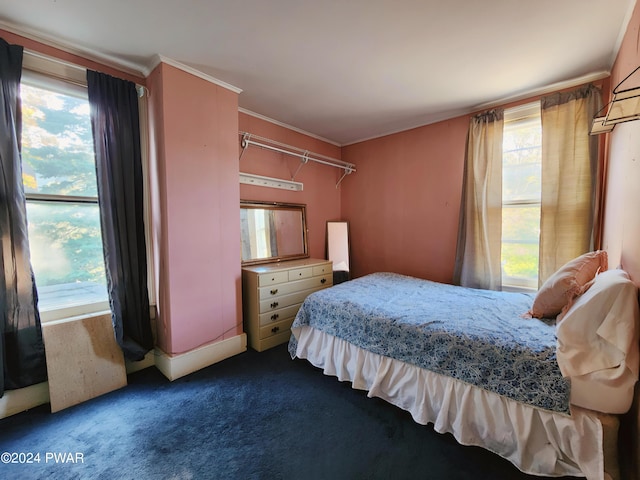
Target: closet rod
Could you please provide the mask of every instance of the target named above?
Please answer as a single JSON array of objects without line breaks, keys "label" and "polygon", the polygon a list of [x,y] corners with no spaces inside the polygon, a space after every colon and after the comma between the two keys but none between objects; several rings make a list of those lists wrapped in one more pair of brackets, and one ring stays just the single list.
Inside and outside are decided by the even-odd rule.
[{"label": "closet rod", "polygon": [[[278,152],[297,157],[301,159],[304,164],[310,160],[314,162],[342,169],[348,174],[357,171],[354,164],[335,159],[319,154],[300,149],[289,145],[265,138],[253,135],[246,132],[239,132],[243,136],[241,145],[243,149],[241,156],[246,148],[252,145]],[[253,138],[260,140],[261,142],[254,141]]]}]

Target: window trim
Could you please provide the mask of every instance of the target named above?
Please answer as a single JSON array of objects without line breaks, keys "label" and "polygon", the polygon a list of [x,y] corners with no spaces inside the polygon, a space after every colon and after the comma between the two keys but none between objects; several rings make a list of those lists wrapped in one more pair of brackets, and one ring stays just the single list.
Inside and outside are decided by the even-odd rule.
[{"label": "window trim", "polygon": [[541,105],[539,101],[532,102],[509,108],[504,110],[504,122],[505,128],[508,123],[511,123],[529,118],[535,116],[541,116]]},{"label": "window trim", "polygon": [[72,320],[76,318],[83,318],[89,316],[96,315],[111,314],[110,305],[108,300],[100,302],[88,303],[81,303],[64,307],[50,308],[39,308],[41,323],[46,323],[64,320]]}]

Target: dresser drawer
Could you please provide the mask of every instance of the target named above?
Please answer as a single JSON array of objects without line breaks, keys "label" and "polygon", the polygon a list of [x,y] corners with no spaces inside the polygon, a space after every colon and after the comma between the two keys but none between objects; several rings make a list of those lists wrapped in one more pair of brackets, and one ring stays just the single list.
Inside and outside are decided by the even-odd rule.
[{"label": "dresser drawer", "polygon": [[299,303],[265,313],[259,315],[259,322],[261,327],[267,325],[292,317],[295,317],[301,305],[302,304]]},{"label": "dresser drawer", "polygon": [[310,267],[306,267],[290,270],[288,273],[288,280],[293,281],[301,279],[309,278],[313,276],[313,267],[309,266]]},{"label": "dresser drawer", "polygon": [[[309,289],[280,296],[276,299],[267,299],[259,302],[259,313],[261,314],[273,311],[293,305],[302,303],[305,298],[316,289]],[[278,305],[275,309],[272,305],[277,301]]]},{"label": "dresser drawer", "polygon": [[[262,303],[263,300],[274,300],[275,302],[276,297],[312,288],[327,286],[332,283],[332,275],[325,275],[320,277],[315,277],[289,282],[284,284],[274,285],[259,288],[259,299]],[[281,304],[272,308],[280,308],[285,305]]]},{"label": "dresser drawer", "polygon": [[287,271],[283,271],[279,272],[273,272],[261,274],[258,277],[258,286],[261,287],[283,283],[289,281],[289,276]]},{"label": "dresser drawer", "polygon": [[313,276],[317,276],[332,273],[332,266],[331,262],[326,264],[313,267]]},{"label": "dresser drawer", "polygon": [[260,328],[260,339],[264,339],[276,335],[284,333],[289,331],[292,324],[295,318],[293,317]]}]

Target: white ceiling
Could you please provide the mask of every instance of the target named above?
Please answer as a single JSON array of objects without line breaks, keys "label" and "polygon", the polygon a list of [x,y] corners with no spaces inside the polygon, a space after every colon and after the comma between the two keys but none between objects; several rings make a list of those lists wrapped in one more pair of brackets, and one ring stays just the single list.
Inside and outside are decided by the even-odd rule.
[{"label": "white ceiling", "polygon": [[125,66],[129,69],[147,74],[158,54],[189,66],[241,89],[240,107],[343,145],[456,116],[485,106],[579,80],[600,78],[610,70],[636,0],[107,0],[0,0],[0,27],[60,46],[75,53]]}]

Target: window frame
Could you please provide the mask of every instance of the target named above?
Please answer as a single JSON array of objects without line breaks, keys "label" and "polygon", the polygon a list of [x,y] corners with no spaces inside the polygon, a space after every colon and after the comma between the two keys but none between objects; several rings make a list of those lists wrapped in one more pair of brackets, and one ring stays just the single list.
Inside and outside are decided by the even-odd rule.
[{"label": "window frame", "polygon": [[[62,95],[80,98],[88,101],[86,85],[82,85],[78,78],[66,81],[58,76],[48,76],[40,72],[29,69],[29,62],[24,63],[21,84]],[[110,311],[108,297],[101,301],[84,301],[79,295],[76,302],[74,297],[68,305],[44,306],[39,302],[39,309],[41,322],[48,322],[76,316],[106,312]],[[36,203],[52,205],[99,205],[98,195],[92,196],[68,195],[31,192],[24,191],[26,204],[32,204]],[[38,291],[38,297],[43,298],[42,293]],[[38,288],[37,277],[36,279],[36,288]]]},{"label": "window frame", "polygon": [[[36,52],[25,49],[23,57],[22,76],[21,83],[53,91],[67,95],[87,97],[86,67],[68,62]],[[145,95],[139,95],[140,131],[143,175],[144,215],[147,256],[147,289],[149,293],[149,302],[153,313],[155,307],[155,290],[153,286],[154,282],[153,247],[151,241],[150,218],[149,175],[147,102]],[[39,307],[41,323],[72,320],[76,318],[110,313],[110,307],[108,298],[103,301],[73,304],[48,308]],[[25,192],[25,200],[31,202],[78,204],[99,204],[98,196],[90,196],[56,195]],[[144,87],[138,86],[138,92],[147,93]]]},{"label": "window frame", "polygon": [[[517,125],[518,123],[530,121],[534,118],[541,120],[541,108],[540,101],[536,101],[513,107],[504,110],[504,124],[503,128],[505,132],[512,125]],[[539,265],[537,274],[535,281],[529,280],[521,277],[507,276],[501,267],[501,273],[502,289],[506,291],[517,291],[532,292],[537,291],[538,285]],[[503,197],[501,205],[501,209],[510,208],[518,208],[537,207],[540,211],[541,207],[541,199],[526,198],[521,200],[509,200],[505,201]],[[501,236],[501,251],[506,243],[505,243],[504,232]],[[501,167],[504,181],[504,163]],[[538,148],[542,149],[542,137]],[[539,236],[537,244],[539,249]],[[505,150],[503,145],[503,156]]]}]

